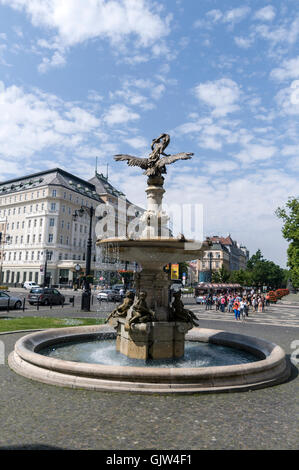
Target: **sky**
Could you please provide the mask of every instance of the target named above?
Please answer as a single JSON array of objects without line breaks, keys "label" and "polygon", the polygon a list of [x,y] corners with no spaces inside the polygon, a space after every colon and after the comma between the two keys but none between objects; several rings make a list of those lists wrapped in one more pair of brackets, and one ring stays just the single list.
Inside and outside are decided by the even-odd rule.
[{"label": "sky", "polygon": [[165,183],[165,203],[202,204],[204,216],[204,235],[228,235],[247,247],[252,255],[259,248],[265,257],[285,267],[287,244],[281,233],[282,221],[275,216],[276,207],[285,205],[289,197],[298,197],[299,149],[298,117],[299,113],[299,9],[297,0],[237,0],[0,0],[0,181],[52,168],[60,167],[82,178],[92,178],[97,157],[99,172],[106,174],[108,163],[109,179],[135,203],[145,206],[145,178],[139,168],[131,168],[124,163],[114,162],[112,155],[122,153],[142,157],[148,156],[152,139],[166,132],[172,139],[166,153],[193,152],[192,160],[178,162],[168,168]]}]

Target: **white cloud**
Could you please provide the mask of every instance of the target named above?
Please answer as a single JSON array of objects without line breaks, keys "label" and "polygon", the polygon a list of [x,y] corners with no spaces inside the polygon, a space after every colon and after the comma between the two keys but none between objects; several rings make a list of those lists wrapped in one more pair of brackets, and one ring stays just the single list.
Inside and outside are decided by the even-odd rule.
[{"label": "white cloud", "polygon": [[65,58],[59,51],[55,51],[51,59],[49,59],[45,57],[42,62],[43,63],[39,64],[38,69],[40,73],[44,73],[48,71],[50,68],[55,67],[64,66],[66,62]]},{"label": "white cloud", "polygon": [[145,46],[151,45],[161,38],[169,33],[169,25],[170,17],[162,19],[153,5],[147,0],[116,0],[107,2],[103,0],[19,0],[0,0],[0,3],[21,11],[25,11],[34,26],[50,28],[57,31],[59,38],[65,46],[72,46],[93,38],[107,38],[113,43],[119,42],[132,34],[137,38],[140,45]]},{"label": "white cloud", "polygon": [[206,13],[207,18],[211,20],[214,23],[220,22],[225,23],[234,23],[242,21],[250,12],[250,8],[246,6],[242,7],[240,7],[229,10],[223,13],[219,9],[215,9],[211,10]]},{"label": "white cloud", "polygon": [[20,87],[14,86],[7,87],[0,81],[0,155],[10,158],[25,158],[50,147],[70,148],[74,149],[83,142],[87,134],[94,131],[100,124],[100,120],[90,113],[79,107],[63,101],[52,95],[41,92],[37,90],[27,93]]},{"label": "white cloud", "polygon": [[279,43],[295,44],[298,38],[299,32],[299,15],[293,21],[289,22],[284,22],[283,24],[274,27],[264,24],[259,25],[255,27],[255,33],[270,42],[272,47],[273,47]]},{"label": "white cloud", "polygon": [[[287,244],[283,239],[281,232],[281,223],[275,215],[276,208],[288,200],[289,195],[298,193],[298,181],[296,177],[279,170],[274,170],[266,168],[261,171],[258,169],[248,170],[243,174],[229,161],[224,160],[214,167],[217,173],[205,171],[200,166],[200,174],[196,173],[192,164],[186,172],[176,172],[176,177],[171,178],[171,166],[166,178],[167,188],[164,198],[165,204],[203,204],[204,212],[204,235],[211,235],[216,234],[225,235],[230,232],[233,238],[247,246],[250,250],[251,256],[259,247],[265,257],[283,265],[285,264]],[[146,183],[143,176],[138,174],[137,169],[129,169],[125,172],[114,172],[113,178],[118,187],[125,192],[129,199],[144,206],[146,205],[145,189]],[[225,172],[231,172],[228,178],[224,179],[221,171],[222,165]],[[210,169],[213,170],[213,166],[215,162],[211,162]]]},{"label": "white cloud", "polygon": [[245,146],[243,150],[234,156],[244,164],[248,165],[252,162],[267,160],[272,158],[277,152],[277,147],[270,145],[267,146],[263,145],[254,144],[250,144]]},{"label": "white cloud", "polygon": [[195,90],[195,94],[198,99],[213,108],[212,115],[216,117],[225,116],[228,114],[239,110],[239,102],[241,95],[241,91],[237,83],[230,79],[223,78],[223,79],[218,80],[211,82],[202,83],[196,86]]},{"label": "white cloud", "polygon": [[254,41],[254,39],[250,37],[245,37],[247,38],[241,37],[235,37],[234,40],[238,47],[245,49],[246,49],[250,48]]},{"label": "white cloud", "polygon": [[225,161],[222,160],[218,161],[210,161],[205,164],[205,172],[206,172],[212,175],[225,172],[233,172],[236,170],[238,170],[239,166],[236,162],[232,161]]},{"label": "white cloud", "polygon": [[238,8],[232,9],[225,13],[223,17],[223,22],[228,23],[234,23],[242,21],[250,12],[251,11],[249,7],[245,6],[244,7],[240,7]]},{"label": "white cloud", "polygon": [[295,115],[299,114],[299,80],[294,80],[289,87],[283,89],[279,91],[275,98],[279,108],[282,113],[291,115]]},{"label": "white cloud", "polygon": [[133,120],[136,120],[140,118],[139,114],[135,113],[132,111],[126,106],[122,104],[113,104],[109,109],[105,115],[104,120],[109,126],[117,124],[123,124]]},{"label": "white cloud", "polygon": [[275,18],[276,14],[276,10],[275,9],[272,5],[269,5],[265,7],[260,9],[255,13],[254,18],[258,20],[265,21],[271,21]]},{"label": "white cloud", "polygon": [[288,79],[292,79],[299,78],[299,55],[298,57],[290,59],[285,60],[283,61],[281,66],[272,70],[270,74],[271,78],[279,81],[283,81]]},{"label": "white cloud", "polygon": [[146,139],[142,137],[137,136],[129,139],[124,139],[125,142],[135,149],[139,150],[143,150],[147,148],[148,147],[148,143]]}]

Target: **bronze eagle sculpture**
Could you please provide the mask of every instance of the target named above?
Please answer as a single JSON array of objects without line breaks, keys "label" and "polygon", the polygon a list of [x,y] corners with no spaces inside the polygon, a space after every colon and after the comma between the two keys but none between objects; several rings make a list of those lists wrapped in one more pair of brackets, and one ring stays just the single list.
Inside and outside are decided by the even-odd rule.
[{"label": "bronze eagle sculpture", "polygon": [[[128,155],[124,154],[119,154],[114,156],[115,161],[127,161],[128,166],[138,166],[146,171],[143,173],[148,176],[160,176],[167,173],[166,170],[166,165],[171,164],[178,160],[184,160],[191,159],[192,153],[180,153],[173,155],[168,155],[164,153],[164,152],[170,141],[170,136],[164,133],[157,138],[152,140],[151,148],[152,152],[150,154],[148,158],[141,158]],[[161,158],[160,158],[162,154],[164,156]]]}]

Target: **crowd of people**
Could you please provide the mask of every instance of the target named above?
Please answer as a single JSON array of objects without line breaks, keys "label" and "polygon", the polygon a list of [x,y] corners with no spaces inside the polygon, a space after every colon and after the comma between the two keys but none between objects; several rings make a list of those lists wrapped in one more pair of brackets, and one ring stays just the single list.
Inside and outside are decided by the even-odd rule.
[{"label": "crowd of people", "polygon": [[205,310],[211,310],[215,306],[216,311],[218,310],[223,312],[227,311],[228,312],[234,313],[236,320],[244,319],[249,316],[249,311],[256,312],[264,312],[266,307],[269,303],[268,299],[262,294],[254,291],[248,292],[246,291],[242,293],[241,292],[218,294],[214,295],[211,293],[203,296],[203,301],[205,305]]}]

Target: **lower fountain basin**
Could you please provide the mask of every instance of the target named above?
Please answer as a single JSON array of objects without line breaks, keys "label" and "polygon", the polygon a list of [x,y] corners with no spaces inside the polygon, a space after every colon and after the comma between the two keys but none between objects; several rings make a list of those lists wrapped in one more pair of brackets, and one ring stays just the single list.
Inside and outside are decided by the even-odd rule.
[{"label": "lower fountain basin", "polygon": [[78,327],[48,330],[27,335],[18,340],[13,351],[9,357],[9,366],[17,373],[28,378],[49,384],[67,387],[102,391],[119,392],[158,393],[187,393],[237,391],[242,391],[270,386],[286,381],[290,375],[290,366],[281,347],[265,340],[218,330],[194,328],[185,336],[187,341],[228,347],[233,348],[235,353],[239,351],[253,355],[256,359],[237,364],[202,367],[172,367],[170,363],[165,367],[158,367],[156,362],[148,366],[102,364],[59,359],[41,354],[46,348],[54,349],[57,345],[78,343],[115,338],[115,334],[108,326],[98,326]]}]

